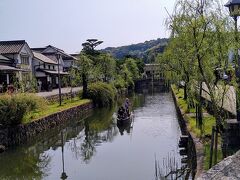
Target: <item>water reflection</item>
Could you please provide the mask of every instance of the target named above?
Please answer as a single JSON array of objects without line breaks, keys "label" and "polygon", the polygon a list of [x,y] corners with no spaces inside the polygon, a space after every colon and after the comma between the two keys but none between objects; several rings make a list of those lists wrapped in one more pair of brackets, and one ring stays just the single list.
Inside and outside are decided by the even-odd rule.
[{"label": "water reflection", "polygon": [[64,156],[64,134],[62,130],[61,135],[61,139],[62,153],[62,170],[61,179],[65,180],[65,178],[66,180],[68,176],[67,175],[65,171]]},{"label": "water reflection", "polygon": [[42,179],[42,178],[47,176],[49,171],[49,162],[51,161],[51,157],[46,153],[42,153],[42,150],[39,146],[39,150],[38,148],[31,147],[26,149],[24,148],[18,148],[18,152],[12,151],[10,150],[7,155],[1,155],[0,160],[0,179]]},{"label": "water reflection", "polygon": [[133,122],[125,124],[119,125],[117,125],[118,128],[121,135],[124,135],[124,131],[125,132],[130,135],[131,131],[132,127],[133,129],[132,123]]},{"label": "water reflection", "polygon": [[181,180],[186,180],[191,179],[191,171],[186,164],[180,164],[176,158],[176,152],[175,152],[167,154],[167,157],[163,158],[162,163],[159,162],[155,156],[155,180],[168,180],[172,179]]}]

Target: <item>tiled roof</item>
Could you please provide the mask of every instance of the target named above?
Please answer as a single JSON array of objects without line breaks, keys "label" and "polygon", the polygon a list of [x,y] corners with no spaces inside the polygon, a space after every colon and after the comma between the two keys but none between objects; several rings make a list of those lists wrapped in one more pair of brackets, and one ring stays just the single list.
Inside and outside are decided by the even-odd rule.
[{"label": "tiled roof", "polygon": [[46,47],[42,47],[44,48],[31,48],[32,51],[38,52],[42,53],[41,52],[46,49]]},{"label": "tiled roof", "polygon": [[76,60],[78,59],[74,57],[67,53],[61,49],[55,47],[51,45],[49,45],[45,48],[50,47],[54,49],[54,50],[61,54],[62,54],[63,58],[62,56],[63,60]]},{"label": "tiled roof", "polygon": [[0,54],[14,54],[19,53],[26,42],[23,40],[18,40],[16,41],[0,41]]},{"label": "tiled roof", "polygon": [[69,54],[74,57],[78,57],[80,53],[75,53],[73,54]]},{"label": "tiled roof", "polygon": [[230,0],[224,5],[227,7],[229,7],[231,5],[238,5],[240,2],[240,0]]},{"label": "tiled roof", "polygon": [[56,62],[58,62],[58,60],[55,54],[43,54],[52,60]]},{"label": "tiled roof", "polygon": [[56,64],[58,63],[54,61],[48,57],[42,54],[37,52],[33,52],[35,58],[40,59],[38,60],[42,61],[46,63],[52,64]]}]

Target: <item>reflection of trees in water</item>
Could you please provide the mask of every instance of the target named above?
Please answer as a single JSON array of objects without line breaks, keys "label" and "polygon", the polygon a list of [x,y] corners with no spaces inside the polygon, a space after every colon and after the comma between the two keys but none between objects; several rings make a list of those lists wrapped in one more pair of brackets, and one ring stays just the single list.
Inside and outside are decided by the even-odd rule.
[{"label": "reflection of trees in water", "polygon": [[49,166],[48,166],[51,159],[47,154],[39,152],[38,149],[32,148],[24,149],[26,148],[20,148],[22,149],[18,149],[18,153],[14,153],[10,152],[6,157],[3,153],[0,157],[0,179],[42,179],[42,178],[47,176],[49,171]]},{"label": "reflection of trees in water", "polygon": [[[94,115],[84,121],[84,133],[79,133],[82,135],[73,139],[71,143],[71,149],[77,159],[81,157],[84,162],[88,163],[97,151],[96,148],[98,146],[105,142],[112,142],[117,135],[118,135],[119,131],[116,125],[116,121],[114,124],[113,114],[116,110],[116,106],[115,108],[109,109],[101,109],[97,111],[95,111]],[[131,101],[132,102],[134,107],[139,107],[143,104],[144,100],[144,96],[140,96],[139,95],[135,96],[132,96]],[[130,128],[128,131],[130,132]]]},{"label": "reflection of trees in water", "polygon": [[113,118],[112,116],[115,109],[114,108],[112,109],[102,109],[95,112],[94,115],[84,121],[84,131],[82,131],[74,138],[68,143],[70,148],[73,153],[75,158],[77,159],[81,158],[85,163],[89,163],[91,159],[97,151],[96,148],[98,146],[105,142],[109,142],[113,141],[114,137],[118,134],[118,130],[116,126],[113,122]]},{"label": "reflection of trees in water", "polygon": [[155,180],[169,180],[167,179],[176,180],[185,180],[189,179],[190,175],[190,171],[188,167],[186,165],[182,165],[179,161],[176,160],[176,155],[174,154],[168,154],[168,156],[167,157],[163,159],[162,164],[158,161],[156,157],[155,158]]}]

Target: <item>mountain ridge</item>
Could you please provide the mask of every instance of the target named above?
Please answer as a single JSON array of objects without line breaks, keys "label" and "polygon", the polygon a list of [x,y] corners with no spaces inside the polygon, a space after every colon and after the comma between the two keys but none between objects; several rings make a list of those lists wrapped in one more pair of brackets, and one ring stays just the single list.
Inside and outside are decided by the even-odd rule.
[{"label": "mountain ridge", "polygon": [[104,49],[100,50],[103,52],[109,53],[114,57],[118,59],[122,59],[126,57],[126,56],[130,56],[143,59],[145,63],[150,63],[154,61],[154,59],[158,53],[162,53],[168,43],[169,39],[167,38],[158,38],[158,39],[146,41],[142,43],[140,43],[128,45],[117,47],[108,47]]}]

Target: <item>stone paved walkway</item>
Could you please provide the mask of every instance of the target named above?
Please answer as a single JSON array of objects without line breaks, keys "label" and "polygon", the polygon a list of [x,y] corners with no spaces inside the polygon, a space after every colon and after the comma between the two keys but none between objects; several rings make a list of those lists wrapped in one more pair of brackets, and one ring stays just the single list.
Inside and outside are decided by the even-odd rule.
[{"label": "stone paved walkway", "polygon": [[239,180],[240,178],[240,151],[235,154],[235,155],[227,157],[222,161],[213,167],[208,171],[202,175],[203,176],[197,179],[198,180]]},{"label": "stone paved walkway", "polygon": [[[37,96],[46,97],[55,96],[53,95],[58,95],[59,91],[58,89],[53,89],[52,91],[48,92],[42,92],[36,93]],[[71,88],[69,87],[65,87],[67,88],[61,88],[62,94],[65,94],[70,92],[71,90]],[[83,87],[74,87],[73,90],[73,92],[77,92],[83,89],[81,88]]]}]

